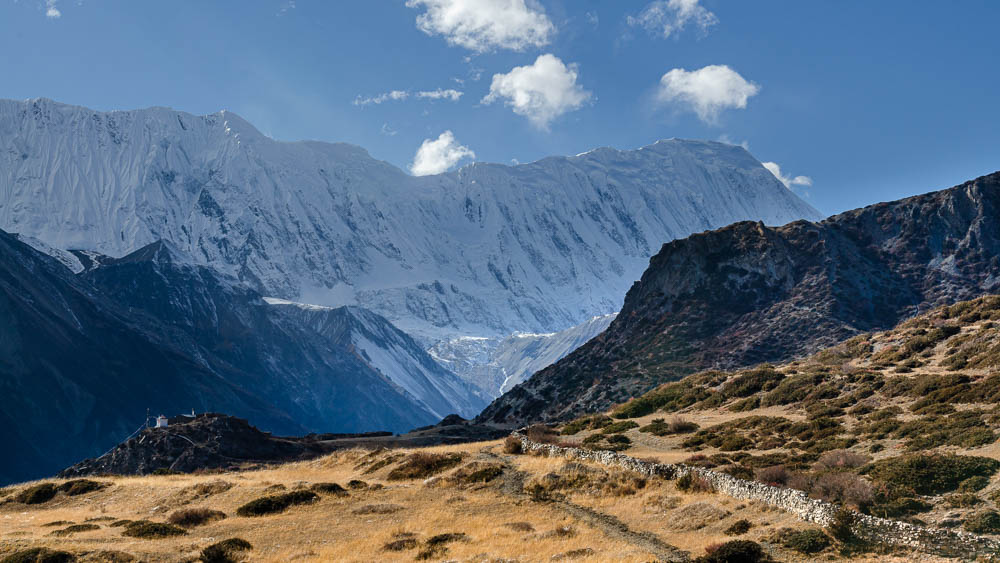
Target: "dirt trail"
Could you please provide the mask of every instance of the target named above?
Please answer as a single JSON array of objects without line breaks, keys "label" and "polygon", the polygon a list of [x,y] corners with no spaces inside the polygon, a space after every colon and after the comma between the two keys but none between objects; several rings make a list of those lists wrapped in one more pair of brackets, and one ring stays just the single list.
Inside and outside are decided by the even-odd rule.
[{"label": "dirt trail", "polygon": [[557,508],[583,523],[601,531],[608,537],[627,542],[656,556],[659,561],[668,562],[690,562],[690,554],[667,543],[651,532],[642,532],[633,530],[617,517],[564,500],[556,500],[536,501],[523,491],[526,473],[515,469],[510,456],[501,456],[491,451],[497,446],[490,446],[480,451],[480,458],[486,461],[499,462],[503,464],[504,470],[499,490],[505,495],[524,500],[543,502]]}]

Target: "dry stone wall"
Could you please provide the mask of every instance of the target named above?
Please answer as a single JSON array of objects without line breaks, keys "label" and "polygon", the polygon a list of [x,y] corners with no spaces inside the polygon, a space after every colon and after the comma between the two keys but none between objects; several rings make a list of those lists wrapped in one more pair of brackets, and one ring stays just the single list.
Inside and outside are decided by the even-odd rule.
[{"label": "dry stone wall", "polygon": [[[830,525],[841,506],[812,498],[802,491],[737,478],[727,474],[699,467],[643,461],[617,452],[566,447],[534,442],[520,432],[514,432],[513,436],[520,440],[525,452],[593,462],[632,471],[648,477],[673,480],[689,474],[702,478],[713,486],[717,492],[737,499],[756,501],[780,508],[794,514],[799,518],[825,527]],[[1000,556],[1000,541],[960,531],[929,528],[852,512],[852,533],[864,541],[914,548],[923,552],[966,559],[974,559],[981,556],[992,557]]]}]

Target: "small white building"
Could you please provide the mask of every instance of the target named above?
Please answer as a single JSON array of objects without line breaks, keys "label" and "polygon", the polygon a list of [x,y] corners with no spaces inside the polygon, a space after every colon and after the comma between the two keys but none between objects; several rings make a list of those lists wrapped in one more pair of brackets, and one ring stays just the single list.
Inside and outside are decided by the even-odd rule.
[{"label": "small white building", "polygon": [[156,419],[156,423],[155,427],[160,428],[164,428],[168,426],[168,418],[161,414]]}]

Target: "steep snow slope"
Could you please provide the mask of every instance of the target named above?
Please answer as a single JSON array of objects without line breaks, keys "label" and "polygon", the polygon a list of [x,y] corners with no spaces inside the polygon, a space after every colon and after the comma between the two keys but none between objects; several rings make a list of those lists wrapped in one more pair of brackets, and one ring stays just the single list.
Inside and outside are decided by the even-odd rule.
[{"label": "steep snow slope", "polygon": [[818,213],[791,193],[742,148],[711,142],[669,140],[628,152],[603,147],[574,157],[555,157],[515,167],[479,163],[439,176],[413,177],[351,145],[313,142],[276,142],[230,111],[200,117],[163,108],[104,113],[39,99],[0,102],[0,227],[63,249],[86,249],[118,257],[159,239],[170,240],[197,259],[251,284],[265,295],[327,305],[360,305],[375,311],[426,344],[463,335],[502,337],[517,331],[552,333],[619,309],[625,292],[663,242],[746,218],[779,225],[798,218],[818,219]]},{"label": "steep snow slope", "polygon": [[476,416],[493,397],[476,389],[432,359],[414,340],[388,322],[385,318],[359,307],[347,307],[333,308],[297,303],[274,298],[264,298],[268,303],[317,333],[329,339],[331,345],[350,349],[373,369],[385,376],[412,396],[426,409],[439,419],[451,414],[459,414],[467,419]]},{"label": "steep snow slope", "polygon": [[437,343],[428,351],[438,362],[477,386],[494,399],[534,374],[559,360],[605,330],[618,314],[613,313],[594,317],[581,324],[562,331],[551,333],[515,333],[504,338],[488,338],[462,337]]}]

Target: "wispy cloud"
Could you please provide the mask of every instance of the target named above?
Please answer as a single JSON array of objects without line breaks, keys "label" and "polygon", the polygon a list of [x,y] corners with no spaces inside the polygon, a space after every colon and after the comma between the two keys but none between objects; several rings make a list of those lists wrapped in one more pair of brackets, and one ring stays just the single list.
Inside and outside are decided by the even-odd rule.
[{"label": "wispy cloud", "polygon": [[285,0],[280,7],[278,11],[277,16],[283,16],[296,8],[296,0]]},{"label": "wispy cloud", "polygon": [[681,31],[690,24],[699,28],[702,33],[707,32],[708,28],[718,23],[718,18],[710,11],[699,4],[699,0],[657,0],[649,4],[636,16],[629,16],[625,19],[630,26],[638,26],[667,38]]},{"label": "wispy cloud", "polygon": [[61,17],[61,12],[57,6],[57,0],[46,0],[46,14],[45,12],[46,17],[53,19],[57,19]]},{"label": "wispy cloud", "polygon": [[394,90],[369,97],[365,97],[358,95],[353,102],[353,105],[359,106],[376,105],[391,101],[403,101],[412,97],[421,99],[458,101],[464,93],[454,89],[443,89],[439,88],[435,90],[413,92],[404,90]]},{"label": "wispy cloud", "polygon": [[381,134],[388,136],[394,136],[399,132],[391,128],[387,123],[383,123],[381,130]]},{"label": "wispy cloud", "polygon": [[763,162],[762,165],[776,177],[785,187],[790,189],[794,186],[801,186],[808,187],[813,185],[813,181],[810,177],[801,175],[793,177],[784,175],[781,170],[780,166],[774,162]]}]

